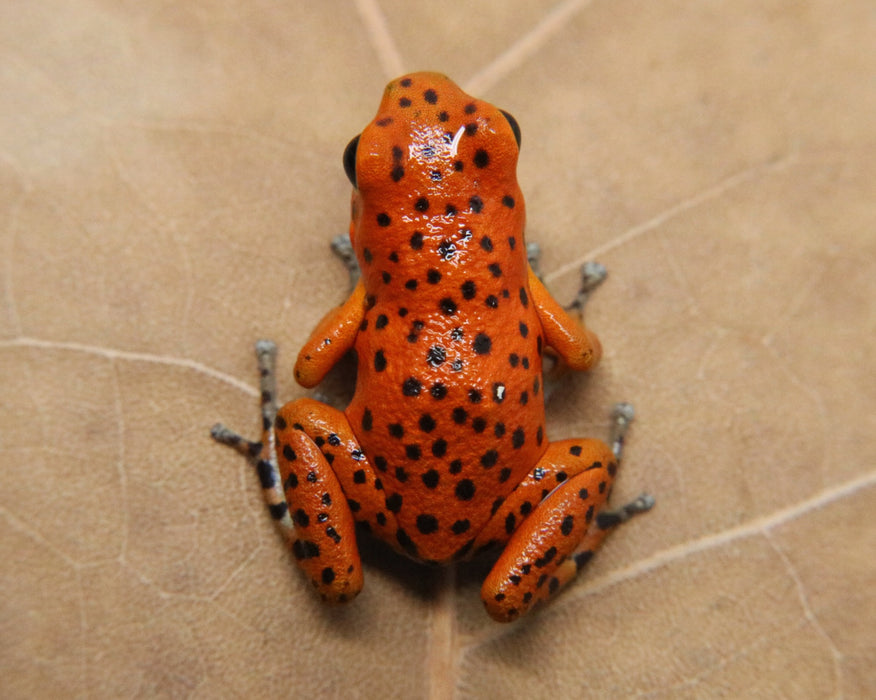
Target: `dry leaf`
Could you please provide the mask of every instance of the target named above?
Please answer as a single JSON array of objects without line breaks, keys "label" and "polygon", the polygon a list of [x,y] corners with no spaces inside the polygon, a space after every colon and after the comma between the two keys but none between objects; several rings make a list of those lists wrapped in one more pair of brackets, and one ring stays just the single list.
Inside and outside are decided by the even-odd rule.
[{"label": "dry leaf", "polygon": [[[683,2],[425,3],[140,2],[7,2],[0,7],[0,460],[0,601],[0,694],[4,697],[873,697],[876,693],[876,527],[876,346],[876,112],[874,18],[871,2]],[[610,404],[626,398],[639,409],[615,499],[652,491],[658,508],[614,534],[587,572],[552,604],[512,626],[491,623],[477,598],[483,562],[444,571],[425,570],[365,542],[366,590],[344,610],[321,607],[271,527],[253,476],[241,458],[207,439],[216,419],[254,435],[258,425],[253,340],[277,339],[284,397],[300,396],[289,374],[294,355],[318,317],[344,297],[346,273],[327,251],[330,237],[346,229],[348,188],[339,160],[344,145],[373,115],[385,81],[406,69],[438,69],[516,116],[524,132],[520,176],[530,215],[528,235],[545,249],[542,267],[559,299],[573,294],[579,263],[597,257],[611,272],[587,311],[607,350],[602,366],[559,390],[549,406],[551,436],[605,435]]]}]

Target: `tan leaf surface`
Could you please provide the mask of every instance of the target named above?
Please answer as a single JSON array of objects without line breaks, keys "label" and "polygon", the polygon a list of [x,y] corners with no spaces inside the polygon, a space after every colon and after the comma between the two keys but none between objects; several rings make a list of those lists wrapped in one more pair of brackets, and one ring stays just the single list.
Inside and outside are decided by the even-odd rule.
[{"label": "tan leaf surface", "polygon": [[[0,485],[0,696],[24,697],[729,697],[876,697],[876,313],[876,16],[869,1],[731,2],[596,0],[411,3],[394,0],[318,2],[0,2]],[[509,627],[489,621],[477,596],[484,563],[443,571],[420,568],[366,542],[366,590],[347,609],[322,608],[272,529],[254,478],[241,458],[207,439],[216,419],[254,435],[259,423],[252,341],[263,336],[279,341],[283,397],[300,396],[289,373],[295,353],[320,315],[343,298],[347,280],[326,244],[346,227],[348,186],[340,165],[340,150],[373,115],[385,81],[404,70],[439,69],[516,116],[524,131],[520,176],[529,207],[529,237],[542,243],[547,280],[561,300],[573,294],[579,263],[597,257],[612,272],[587,311],[607,350],[602,366],[557,391],[548,409],[552,436],[605,435],[611,402],[628,398],[639,409],[615,499],[652,491],[659,505],[612,537],[585,574],[551,605]]]}]

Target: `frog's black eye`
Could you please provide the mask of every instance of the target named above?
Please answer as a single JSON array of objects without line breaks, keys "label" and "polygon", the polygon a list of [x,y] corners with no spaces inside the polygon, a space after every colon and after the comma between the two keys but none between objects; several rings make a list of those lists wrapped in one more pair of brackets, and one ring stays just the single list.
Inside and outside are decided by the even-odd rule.
[{"label": "frog's black eye", "polygon": [[500,110],[508,122],[514,134],[518,147],[520,148],[522,138],[520,128],[515,118],[511,114],[504,110]]},{"label": "frog's black eye", "polygon": [[356,161],[358,145],[360,137],[358,134],[349,143],[346,147],[343,156],[343,163],[345,172],[348,178],[354,187],[357,187],[356,166]]}]

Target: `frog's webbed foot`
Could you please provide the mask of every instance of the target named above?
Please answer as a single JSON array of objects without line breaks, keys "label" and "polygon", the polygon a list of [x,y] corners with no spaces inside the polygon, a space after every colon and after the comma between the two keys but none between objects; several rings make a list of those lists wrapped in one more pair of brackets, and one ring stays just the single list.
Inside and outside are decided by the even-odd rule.
[{"label": "frog's webbed foot", "polygon": [[581,280],[579,290],[576,296],[570,304],[564,308],[570,311],[574,310],[581,314],[590,295],[607,277],[607,269],[601,263],[594,261],[588,261],[583,264],[580,270],[580,276]]},{"label": "frog's webbed foot", "polygon": [[350,289],[352,290],[358,282],[361,275],[361,271],[350,240],[348,234],[339,234],[332,239],[331,246],[332,251],[341,261],[348,271],[350,280]]},{"label": "frog's webbed foot", "polygon": [[213,425],[210,432],[213,439],[220,443],[231,447],[247,458],[255,469],[259,478],[265,501],[272,518],[285,536],[294,536],[294,526],[288,512],[288,506],[281,486],[276,451],[274,428],[277,412],[277,395],[275,370],[277,350],[275,343],[269,340],[259,340],[255,345],[260,379],[260,391],[262,426],[262,441],[251,441],[220,423]]}]

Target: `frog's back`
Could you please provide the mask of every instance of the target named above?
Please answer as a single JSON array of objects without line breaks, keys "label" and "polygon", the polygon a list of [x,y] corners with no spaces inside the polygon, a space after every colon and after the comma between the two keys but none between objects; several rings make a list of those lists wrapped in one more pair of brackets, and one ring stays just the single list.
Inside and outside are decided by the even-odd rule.
[{"label": "frog's back", "polygon": [[351,236],[362,269],[367,295],[365,319],[356,340],[359,365],[356,393],[346,412],[368,457],[380,474],[388,509],[395,513],[403,533],[399,539],[410,555],[443,562],[467,546],[505,497],[534,465],[546,447],[541,382],[541,330],[527,284],[528,269],[523,234],[525,211],[515,172],[520,134],[512,118],[491,105],[468,96],[444,76],[420,72],[389,83],[376,119],[364,130],[357,145]]}]

